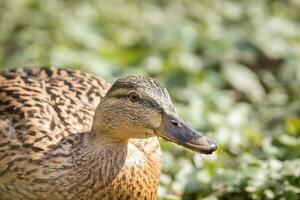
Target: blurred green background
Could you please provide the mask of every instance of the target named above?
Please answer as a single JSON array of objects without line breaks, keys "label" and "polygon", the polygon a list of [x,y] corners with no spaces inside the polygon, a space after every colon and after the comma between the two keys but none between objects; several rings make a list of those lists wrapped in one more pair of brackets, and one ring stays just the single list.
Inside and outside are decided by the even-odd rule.
[{"label": "blurred green background", "polygon": [[11,68],[27,66],[53,65],[66,68],[79,68],[112,81],[123,74],[138,74],[149,75],[164,82],[183,117],[196,128],[203,131],[216,140],[219,146],[218,152],[211,156],[200,156],[175,145],[162,142],[164,153],[164,167],[160,182],[159,200],[200,199],[210,200],[219,199],[300,199],[300,0],[146,0],[142,1],[130,0],[83,0],[0,0],[0,68]]}]

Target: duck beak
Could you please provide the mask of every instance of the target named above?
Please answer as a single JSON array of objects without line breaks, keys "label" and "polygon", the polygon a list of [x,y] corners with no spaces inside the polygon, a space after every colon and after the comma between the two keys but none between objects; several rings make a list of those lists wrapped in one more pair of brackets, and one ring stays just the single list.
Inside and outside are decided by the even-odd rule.
[{"label": "duck beak", "polygon": [[159,128],[155,130],[155,132],[158,136],[182,146],[194,151],[205,154],[211,154],[215,151],[217,150],[217,144],[210,139],[199,132],[190,127],[185,121],[178,116],[164,114],[162,121],[162,122]]}]

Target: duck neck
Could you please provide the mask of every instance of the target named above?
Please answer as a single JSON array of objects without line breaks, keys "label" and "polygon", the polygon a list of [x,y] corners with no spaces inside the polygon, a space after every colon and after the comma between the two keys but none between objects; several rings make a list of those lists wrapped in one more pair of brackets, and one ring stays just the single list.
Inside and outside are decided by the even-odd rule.
[{"label": "duck neck", "polygon": [[128,142],[129,138],[127,138],[126,134],[121,134],[123,130],[121,129],[125,128],[120,126],[120,121],[116,120],[120,117],[115,114],[111,112],[111,108],[107,108],[110,106],[107,106],[107,101],[103,100],[99,104],[96,109],[95,114],[93,120],[92,127],[90,135],[90,141],[94,146],[101,145],[111,143],[119,144],[117,143],[123,144]]},{"label": "duck neck", "polygon": [[86,143],[85,147],[81,149],[79,153],[81,155],[77,158],[76,163],[77,163],[76,168],[74,171],[76,178],[76,186],[84,186],[84,188],[92,188],[96,185],[98,187],[102,187],[107,185],[115,179],[122,169],[125,163],[127,155],[127,143],[112,142],[99,144],[91,143],[90,138],[87,138],[85,142]]}]

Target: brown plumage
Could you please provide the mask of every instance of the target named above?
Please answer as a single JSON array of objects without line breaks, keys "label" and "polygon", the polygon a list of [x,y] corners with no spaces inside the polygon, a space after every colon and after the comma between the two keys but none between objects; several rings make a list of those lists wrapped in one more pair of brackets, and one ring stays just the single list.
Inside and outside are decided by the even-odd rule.
[{"label": "brown plumage", "polygon": [[166,90],[159,82],[150,78],[130,76],[120,79],[111,86],[103,80],[82,72],[52,68],[32,68],[6,71],[0,72],[0,200],[51,199],[156,199],[159,178],[161,167],[161,153],[157,137],[151,136],[159,136],[196,151],[207,153],[212,153],[216,149],[216,145],[210,140],[194,131],[179,118]]}]

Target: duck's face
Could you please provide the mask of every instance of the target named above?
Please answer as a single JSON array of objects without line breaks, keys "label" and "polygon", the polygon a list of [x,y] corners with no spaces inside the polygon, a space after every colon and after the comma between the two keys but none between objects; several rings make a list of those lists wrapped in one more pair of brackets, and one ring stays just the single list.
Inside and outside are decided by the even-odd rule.
[{"label": "duck's face", "polygon": [[212,140],[190,127],[178,114],[165,87],[164,87],[157,81],[151,78],[131,76],[119,79],[114,83],[101,102],[104,105],[97,109],[101,116],[101,122],[106,124],[110,129],[108,136],[114,138],[126,139],[133,138],[145,138],[153,136],[157,136],[173,142],[192,150],[202,153],[209,154],[213,152],[217,149],[217,145]]}]

